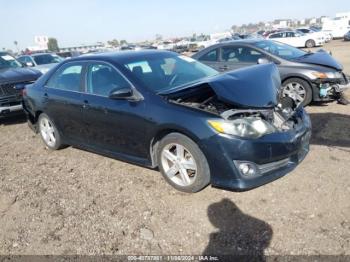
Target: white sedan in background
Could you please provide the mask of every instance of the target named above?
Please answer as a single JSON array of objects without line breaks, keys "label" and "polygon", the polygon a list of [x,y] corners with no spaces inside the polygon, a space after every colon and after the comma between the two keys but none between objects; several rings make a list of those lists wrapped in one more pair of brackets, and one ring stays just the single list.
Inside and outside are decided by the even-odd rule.
[{"label": "white sedan in background", "polygon": [[269,35],[267,38],[268,39],[279,42],[287,44],[296,47],[301,48],[308,47],[306,48],[311,48],[317,46],[321,46],[325,43],[325,39],[319,35],[305,34],[293,31],[280,31],[282,32],[277,32]]},{"label": "white sedan in background", "polygon": [[326,32],[320,31],[315,31],[314,29],[308,28],[299,28],[295,31],[305,34],[311,34],[315,36],[315,37],[319,37],[317,36],[324,38],[325,42],[328,42],[332,40],[332,35]]}]

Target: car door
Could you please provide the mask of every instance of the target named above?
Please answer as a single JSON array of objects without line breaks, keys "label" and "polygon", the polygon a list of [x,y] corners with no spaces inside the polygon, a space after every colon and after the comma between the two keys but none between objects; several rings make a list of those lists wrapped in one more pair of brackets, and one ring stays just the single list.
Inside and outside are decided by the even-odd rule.
[{"label": "car door", "polygon": [[225,71],[233,70],[241,68],[258,64],[258,59],[266,57],[265,55],[258,51],[248,46],[240,45],[228,45],[222,47],[220,53],[220,57],[221,67],[225,69]]},{"label": "car door", "polygon": [[44,112],[47,113],[54,123],[65,140],[66,140],[73,144],[85,142],[86,136],[86,129],[82,120],[83,112],[83,107],[81,94],[82,88],[82,79],[84,67],[84,63],[82,62],[68,63],[63,65],[53,74],[45,85],[44,96]]},{"label": "car door", "polygon": [[225,71],[225,70],[219,60],[219,48],[215,48],[210,50],[198,58],[199,61],[217,70],[218,71]]},{"label": "car door", "polygon": [[299,47],[303,46],[302,41],[302,39],[301,34],[296,34],[293,32],[286,32],[285,35],[286,35],[286,39],[288,42],[288,44],[295,47]]},{"label": "car door", "polygon": [[148,154],[149,143],[146,139],[145,133],[147,122],[142,116],[145,109],[145,104],[143,100],[139,101],[133,101],[126,99],[111,99],[109,96],[112,91],[123,89],[135,90],[132,92],[137,92],[128,80],[113,66],[104,62],[92,62],[87,66],[85,86],[85,94],[83,95],[84,109],[84,119],[87,125],[88,138],[88,142],[94,149],[111,153],[121,154],[125,156],[134,157],[142,159],[147,158]]}]

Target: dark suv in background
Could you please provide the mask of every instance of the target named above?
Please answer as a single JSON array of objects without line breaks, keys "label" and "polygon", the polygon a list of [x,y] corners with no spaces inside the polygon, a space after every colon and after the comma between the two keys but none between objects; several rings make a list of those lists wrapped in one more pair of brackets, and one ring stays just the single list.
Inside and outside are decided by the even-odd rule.
[{"label": "dark suv in background", "polygon": [[22,96],[21,91],[25,85],[33,83],[35,80],[41,76],[40,72],[36,70],[28,68],[23,68],[21,63],[18,62],[14,57],[9,54],[5,52],[0,52],[0,118],[7,116],[11,114],[22,112]]},{"label": "dark suv in background", "polygon": [[283,96],[292,98],[298,104],[307,105],[312,101],[329,101],[335,99],[339,99],[342,90],[349,86],[349,82],[348,78],[343,72],[343,66],[339,63],[329,54],[321,51],[313,53],[304,51],[289,45],[269,40],[251,39],[253,40],[242,40],[226,42],[214,45],[200,51],[192,56],[195,59],[210,66],[219,71],[228,71],[258,64],[271,63],[276,64],[279,70],[282,82],[282,88],[281,92]]}]

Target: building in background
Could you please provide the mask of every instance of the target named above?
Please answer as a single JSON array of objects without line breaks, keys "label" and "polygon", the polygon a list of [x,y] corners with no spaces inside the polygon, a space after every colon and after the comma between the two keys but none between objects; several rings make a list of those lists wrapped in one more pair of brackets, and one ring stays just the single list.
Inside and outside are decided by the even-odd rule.
[{"label": "building in background", "polygon": [[350,12],[343,12],[339,13],[336,13],[336,17],[335,15],[336,18],[346,19],[350,20]]}]

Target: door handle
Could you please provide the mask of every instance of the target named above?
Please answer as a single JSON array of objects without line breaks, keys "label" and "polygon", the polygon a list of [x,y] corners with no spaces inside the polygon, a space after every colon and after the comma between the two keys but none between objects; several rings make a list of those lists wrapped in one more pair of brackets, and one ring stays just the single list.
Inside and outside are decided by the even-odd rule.
[{"label": "door handle", "polygon": [[49,99],[49,97],[47,93],[44,93],[44,99],[45,101]]},{"label": "door handle", "polygon": [[230,68],[226,65],[224,65],[218,68],[221,70],[227,70]]}]

